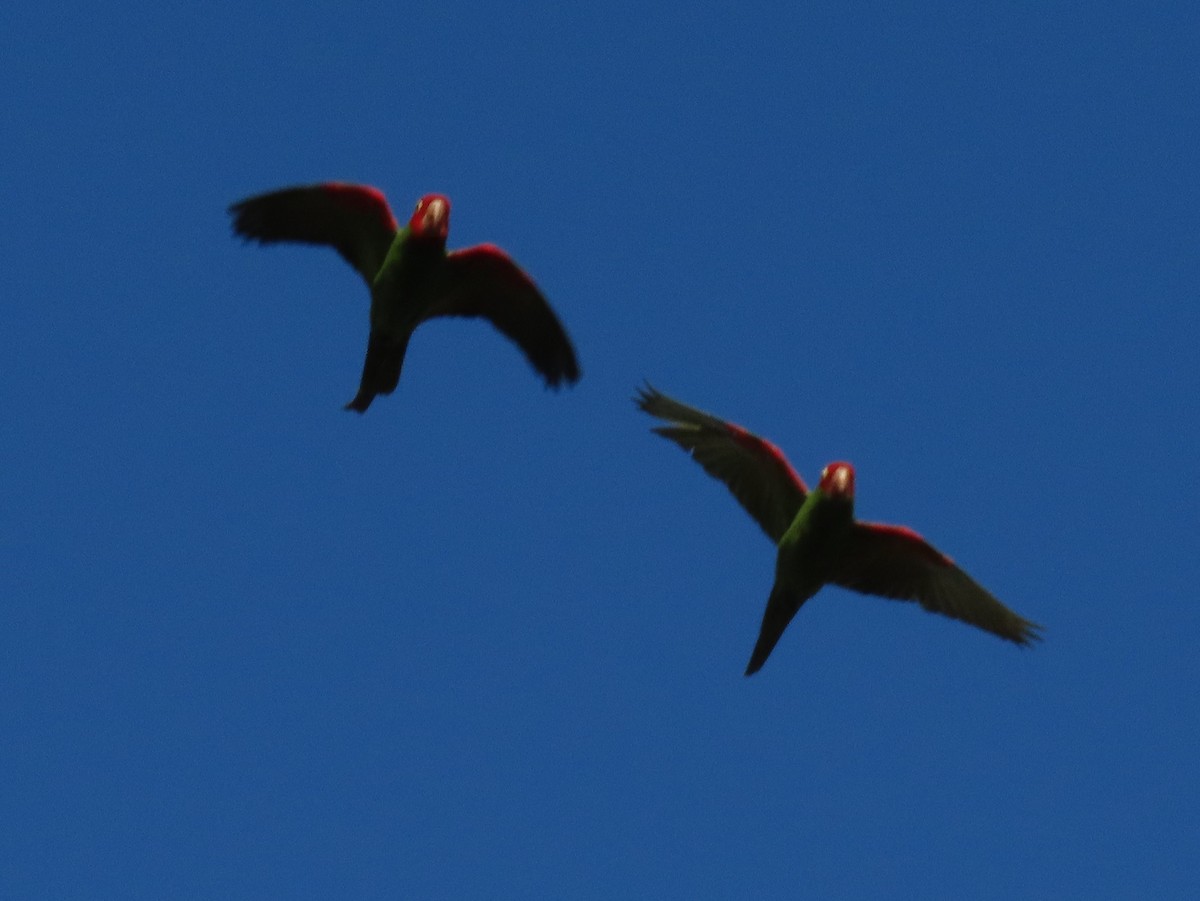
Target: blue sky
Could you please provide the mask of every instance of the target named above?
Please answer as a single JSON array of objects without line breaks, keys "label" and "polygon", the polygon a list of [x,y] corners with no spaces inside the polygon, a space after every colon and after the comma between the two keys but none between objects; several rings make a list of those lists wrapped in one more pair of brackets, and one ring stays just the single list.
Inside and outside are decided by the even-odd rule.
[{"label": "blue sky", "polygon": [[[49,5],[19,1],[0,10],[1,400],[9,419],[0,441],[0,894],[7,898],[829,898],[1196,897],[1200,506],[1196,347],[1200,334],[1200,16],[1186,4],[1085,3],[519,4],[268,3]],[[497,242],[537,279],[576,342],[585,376],[573,391],[547,392],[515,349],[480,322],[431,322],[413,340],[399,389],[360,418],[341,409],[357,386],[366,334],[367,291],[331,250],[246,247],[230,235],[225,206],[251,193],[332,178],[378,185],[402,218],[426,191],[452,197],[451,247]],[[760,675],[742,678],[773,574],[774,550],[725,490],[649,427],[629,398],[645,378],[666,392],[770,437],[810,482],[835,458],[857,465],[859,515],[915,527],[1047,635],[1031,652],[906,605],[828,589],[802,610]]]}]

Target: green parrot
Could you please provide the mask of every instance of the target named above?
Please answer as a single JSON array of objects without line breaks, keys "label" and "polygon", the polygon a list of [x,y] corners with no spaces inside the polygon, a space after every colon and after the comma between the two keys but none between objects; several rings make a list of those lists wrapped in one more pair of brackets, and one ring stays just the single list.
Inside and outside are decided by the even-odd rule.
[{"label": "green parrot", "polygon": [[572,344],[553,310],[532,280],[500,249],[488,243],[446,253],[451,202],[444,195],[432,194],[421,197],[407,226],[400,230],[383,194],[370,186],[334,182],[283,189],[241,200],[229,207],[235,234],[265,244],[285,241],[330,245],[364,278],[371,292],[370,330],[360,387],[346,408],[363,414],[377,395],[390,395],[397,386],[409,338],[420,323],[437,316],[483,317],[518,345],[549,387],[578,381],[580,370]]},{"label": "green parrot", "polygon": [[1022,646],[1039,639],[1040,626],[1011,611],[920,535],[905,527],[862,522],[854,518],[854,468],[847,462],[834,462],[825,467],[815,491],[810,491],[776,446],[742,428],[667,397],[647,384],[634,400],[641,410],[670,423],[652,430],[680,445],[711,475],[722,481],[777,547],[775,579],[745,675],[757,673],[802,605],[828,583],[866,594],[919,602],[925,609],[968,623]]}]

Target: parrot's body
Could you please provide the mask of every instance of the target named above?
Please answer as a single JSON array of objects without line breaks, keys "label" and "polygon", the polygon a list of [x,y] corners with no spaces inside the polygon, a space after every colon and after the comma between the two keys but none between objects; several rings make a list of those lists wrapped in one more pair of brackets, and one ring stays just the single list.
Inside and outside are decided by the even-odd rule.
[{"label": "parrot's body", "polygon": [[721,479],[777,546],[775,580],[745,675],[757,673],[802,605],[828,583],[865,593],[919,602],[925,609],[964,621],[1022,646],[1037,640],[1040,627],[1008,609],[948,558],[909,528],[857,521],[854,516],[854,469],[849,463],[833,462],[823,470],[817,489],[809,491],[776,446],[742,428],[667,397],[647,386],[636,400],[641,409],[670,423],[653,430],[683,447],[714,477]]},{"label": "parrot's body", "polygon": [[446,253],[450,206],[448,198],[434,194],[421,198],[406,228],[399,228],[382,193],[366,186],[336,182],[284,189],[245,199],[229,207],[236,234],[265,244],[286,241],[327,245],[336,249],[366,282],[371,292],[370,332],[359,390],[346,408],[364,413],[376,395],[391,393],[397,386],[409,339],[420,323],[437,316],[484,317],[519,346],[550,388],[579,380],[580,372],[574,350],[559,320],[532,280],[499,248],[486,244]]}]

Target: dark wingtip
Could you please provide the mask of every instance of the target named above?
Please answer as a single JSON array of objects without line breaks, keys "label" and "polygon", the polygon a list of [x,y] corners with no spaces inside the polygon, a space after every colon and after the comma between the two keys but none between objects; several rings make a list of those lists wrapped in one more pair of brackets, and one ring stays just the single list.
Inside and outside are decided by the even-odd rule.
[{"label": "dark wingtip", "polygon": [[569,352],[566,356],[564,363],[560,370],[554,387],[558,387],[563,382],[570,386],[576,384],[581,378],[582,372],[573,348],[569,348]]},{"label": "dark wingtip", "polygon": [[1044,640],[1043,627],[1036,623],[1022,619],[1021,631],[1011,639],[1019,646],[1023,648],[1030,648]]},{"label": "dark wingtip", "polygon": [[244,203],[240,201],[230,205],[226,209],[226,214],[232,218],[231,227],[234,233],[245,240],[249,237],[242,231],[242,222],[243,216],[242,209]]},{"label": "dark wingtip", "polygon": [[254,242],[260,244],[268,243],[266,238],[257,232],[261,230],[261,215],[255,218],[254,209],[250,206],[255,198],[248,198],[229,205],[226,210],[227,214],[233,219],[231,226],[233,233],[247,243]]},{"label": "dark wingtip", "polygon": [[633,401],[638,408],[646,412],[650,412],[647,408],[649,403],[661,394],[644,378],[642,386],[637,389],[637,393],[633,396]]},{"label": "dark wingtip", "polygon": [[546,387],[557,391],[565,385],[569,387],[577,384],[581,377],[581,372],[577,364],[572,360],[569,365],[560,370],[544,376]]},{"label": "dark wingtip", "polygon": [[343,409],[347,411],[354,411],[361,415],[367,410],[370,405],[372,398],[364,398],[360,396],[356,396],[353,400],[345,405]]}]

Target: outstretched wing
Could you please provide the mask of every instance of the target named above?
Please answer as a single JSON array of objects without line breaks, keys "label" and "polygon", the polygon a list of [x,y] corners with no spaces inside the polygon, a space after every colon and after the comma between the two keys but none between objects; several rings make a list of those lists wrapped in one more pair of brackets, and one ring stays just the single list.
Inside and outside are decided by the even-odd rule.
[{"label": "outstretched wing", "polygon": [[288,188],[244,199],[228,207],[236,234],[263,244],[288,241],[332,246],[370,285],[385,259],[397,230],[397,224],[382,193],[368,186],[332,182],[321,184]]},{"label": "outstretched wing", "polygon": [[486,244],[452,252],[447,255],[443,279],[424,319],[439,316],[482,317],[518,345],[537,372],[545,379],[547,386],[557,388],[564,381],[574,384],[580,377],[580,368],[570,339],[552,308],[531,279],[499,248]]},{"label": "outstretched wing", "polygon": [[1023,618],[1005,606],[944,555],[912,530],[902,527],[860,522],[855,524],[842,552],[830,559],[830,582],[860,592],[896,599],[917,601],[927,610],[963,621],[1020,645],[1027,645],[1039,639],[1040,626]]},{"label": "outstretched wing", "polygon": [[741,428],[668,397],[647,384],[635,399],[641,410],[673,424],[654,428],[653,431],[679,444],[712,476],[722,481],[773,542],[777,543],[791,524],[809,492],[804,483],[775,445]]}]

